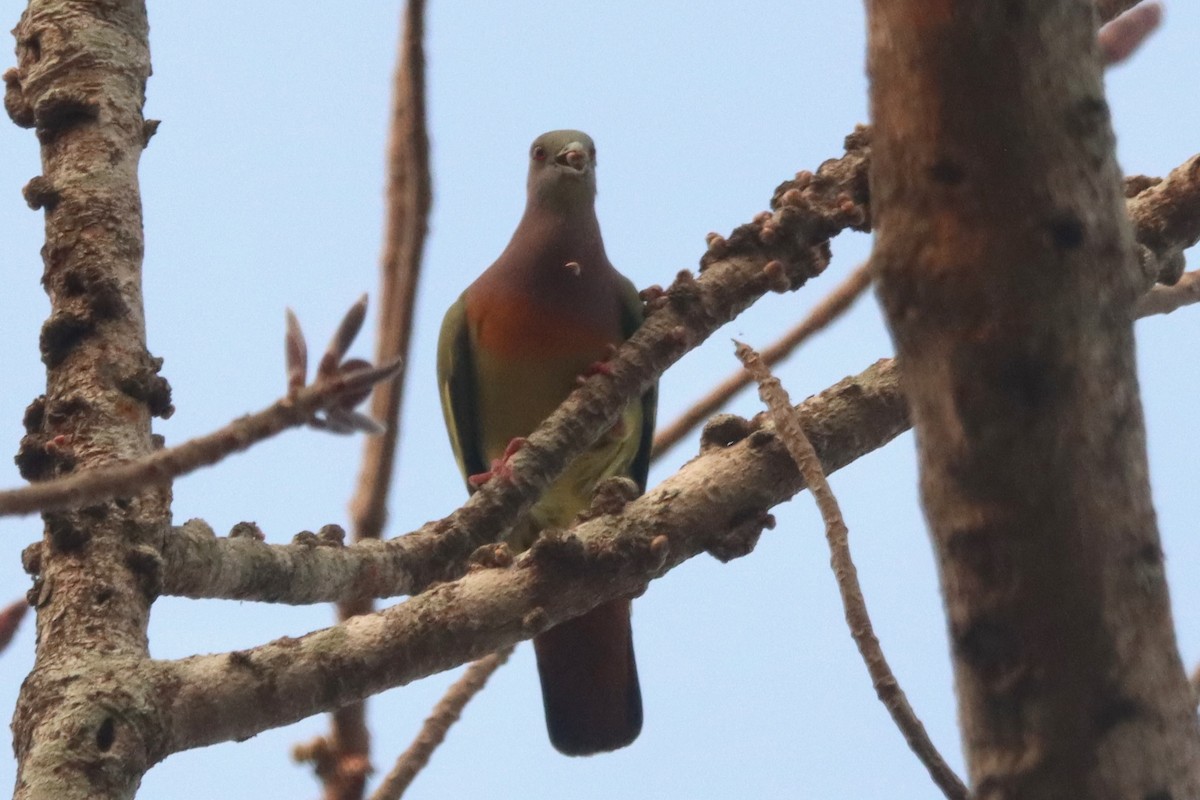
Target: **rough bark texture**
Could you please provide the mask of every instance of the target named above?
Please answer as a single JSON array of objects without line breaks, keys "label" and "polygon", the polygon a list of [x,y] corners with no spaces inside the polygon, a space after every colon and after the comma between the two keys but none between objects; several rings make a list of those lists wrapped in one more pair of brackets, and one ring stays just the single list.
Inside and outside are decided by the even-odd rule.
[{"label": "rough bark texture", "polygon": [[870,0],[870,67],[875,135],[871,189],[879,294],[894,335],[918,439],[923,500],[938,554],[950,628],[961,719],[973,790],[977,798],[1179,798],[1200,796],[1200,735],[1175,643],[1147,473],[1144,434],[1134,363],[1132,322],[1137,295],[1144,287],[1125,214],[1095,45],[1092,9],[1085,0],[1016,0],[1004,4]]},{"label": "rough bark texture", "polygon": [[[6,74],[6,107],[16,123],[37,129],[44,172],[25,188],[31,206],[45,209],[44,283],[52,305],[40,339],[47,370],[47,391],[31,405],[17,462],[30,481],[142,456],[151,451],[150,415],[170,413],[169,390],[157,374],[158,363],[146,353],[140,275],[143,244],[137,166],[149,132],[141,112],[149,63],[146,13],[142,2],[32,2],[16,28],[18,68]],[[125,678],[147,654],[146,628],[150,602],[159,590],[161,561],[155,546],[167,522],[167,491],[155,490],[73,511],[47,513],[38,581],[30,595],[37,608],[38,639],[35,668],[22,688],[13,723],[18,769],[16,796],[22,800],[131,797],[161,738],[146,711],[148,684]]]},{"label": "rough bark texture", "polygon": [[[171,752],[250,736],[484,656],[586,612],[605,601],[641,593],[649,581],[704,551],[724,560],[748,554],[771,521],[769,509],[797,493],[804,483],[791,456],[770,425],[728,417],[705,432],[705,454],[634,502],[622,505],[619,499],[591,510],[593,517],[561,536],[543,536],[535,547],[513,562],[506,548],[483,550],[465,577],[433,587],[406,602],[297,638],[283,638],[250,650],[146,664],[141,673],[157,683],[162,716],[157,723],[168,731],[164,747]],[[874,446],[880,447],[907,427],[895,368],[884,360],[858,376],[843,381],[800,405],[801,420],[826,472],[834,472]]]}]

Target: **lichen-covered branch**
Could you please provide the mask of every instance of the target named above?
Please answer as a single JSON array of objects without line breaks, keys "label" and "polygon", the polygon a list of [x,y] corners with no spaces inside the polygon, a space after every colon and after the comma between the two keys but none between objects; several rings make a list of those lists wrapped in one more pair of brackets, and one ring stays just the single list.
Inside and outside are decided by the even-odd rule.
[{"label": "lichen-covered branch", "polygon": [[[769,508],[793,496],[804,485],[794,463],[770,426],[726,417],[706,430],[704,455],[636,501],[580,524],[569,534],[546,538],[514,563],[494,554],[456,582],[440,584],[401,604],[297,639],[284,639],[252,650],[153,664],[152,677],[167,702],[161,722],[169,731],[167,749],[173,751],[242,737],[336,707],[483,656],[524,639],[614,597],[640,593],[650,580],[705,550],[724,560],[747,554],[770,521]],[[827,471],[834,471],[860,455],[868,444],[883,445],[907,426],[895,369],[885,361],[809,400],[800,407],[806,430]]]},{"label": "lichen-covered branch", "polygon": [[[386,542],[365,541],[345,548],[337,535],[300,534],[294,544],[270,545],[253,536],[217,537],[208,525],[195,519],[174,530],[162,548],[168,576],[175,576],[163,589],[170,594],[302,604],[328,601],[360,593],[368,597],[388,597],[416,592],[411,575],[428,573],[435,568],[425,562],[437,560],[440,542],[436,533],[418,531]],[[890,362],[885,360],[854,378],[839,383],[817,398],[836,392],[844,399],[821,414],[827,425],[846,430],[858,425],[862,434],[853,439],[855,450],[839,452],[838,457],[853,460],[883,445],[907,425],[904,407]],[[729,473],[731,497],[743,491],[753,494],[755,469],[745,476]],[[718,437],[737,426],[726,417],[719,418],[724,421],[713,429]],[[687,469],[702,469],[712,454],[702,453]]]}]

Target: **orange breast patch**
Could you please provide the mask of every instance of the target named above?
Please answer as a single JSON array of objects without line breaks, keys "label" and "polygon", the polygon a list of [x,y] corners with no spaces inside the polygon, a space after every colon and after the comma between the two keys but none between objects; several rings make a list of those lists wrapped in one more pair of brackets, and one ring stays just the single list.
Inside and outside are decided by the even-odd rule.
[{"label": "orange breast patch", "polygon": [[603,331],[592,328],[579,319],[535,303],[520,295],[499,296],[493,293],[485,302],[467,302],[466,313],[468,324],[476,332],[476,343],[497,357],[520,359],[545,357],[554,358],[590,353],[601,354],[606,344],[620,342],[618,331]]}]

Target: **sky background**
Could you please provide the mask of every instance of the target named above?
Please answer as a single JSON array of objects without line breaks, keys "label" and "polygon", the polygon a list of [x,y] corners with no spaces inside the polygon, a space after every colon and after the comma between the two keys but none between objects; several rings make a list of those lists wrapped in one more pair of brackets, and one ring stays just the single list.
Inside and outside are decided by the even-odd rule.
[{"label": "sky background", "polygon": [[[864,19],[860,3],[764,2],[749,6],[691,0],[570,5],[433,1],[428,20],[428,94],[435,200],[420,292],[388,536],[450,513],[465,497],[442,427],[434,380],[434,343],[443,311],[503,248],[522,210],[527,144],[544,130],[575,126],[592,134],[599,149],[599,214],[610,259],[638,285],[667,284],[679,269],[696,267],[708,231],[728,232],[764,208],[778,182],[840,154],[842,138],[867,117]],[[164,123],[140,162],[146,233],[145,276],[149,346],[164,362],[178,411],[154,427],[174,445],[268,404],[284,391],[284,308],[295,309],[314,347],[321,347],[348,304],[378,283],[385,139],[399,20],[398,3],[203,2],[150,4],[153,68],[145,112]],[[702,555],[655,582],[635,605],[634,630],[647,722],[633,747],[589,760],[561,757],[547,744],[531,647],[526,642],[472,704],[410,790],[408,797],[929,798],[938,793],[877,700],[846,628],[819,519],[807,494],[775,510],[778,523],[750,556],[724,566]],[[913,440],[909,434],[832,476],[877,633],[904,689],[936,744],[962,774],[943,613],[931,551],[918,503]],[[1164,540],[1181,652],[1188,668],[1200,660],[1200,549],[1195,504],[1198,309],[1138,323],[1138,348],[1156,506]],[[241,520],[256,520],[273,544],[346,517],[363,441],[306,430],[287,434],[175,483],[175,521],[204,517],[221,534]],[[1125,172],[1161,175],[1199,150],[1200,5],[1175,1],[1150,45],[1106,79]],[[0,399],[0,452],[16,453],[23,408],[45,387],[36,341],[49,304],[40,286],[42,214],[26,208],[19,189],[40,171],[35,136],[0,122],[0,351],[5,377]],[[290,747],[328,730],[321,715],[249,740],[175,755],[147,773],[139,796],[146,798],[316,797],[319,789],[309,768],[291,763]],[[764,299],[663,376],[659,420],[667,421],[735,367],[731,336],[764,348],[868,254],[868,236],[843,234],[828,272],[798,292]],[[330,624],[333,609],[164,598],[153,606],[151,652],[158,659],[243,648]],[[777,370],[796,401],[893,352],[874,298],[869,298]],[[370,702],[374,765],[384,773],[458,670],[386,693]],[[19,566],[19,550],[41,534],[38,518],[0,520],[0,604],[21,596],[30,582]],[[32,616],[0,659],[0,708],[7,717],[34,656]],[[696,453],[695,434],[651,470],[652,486]],[[4,29],[16,24],[23,2],[0,0]],[[16,762],[0,752],[0,786],[12,785]],[[8,457],[0,458],[0,486],[21,480]],[[728,409],[746,415],[760,408],[751,392]],[[353,352],[369,358],[374,346],[368,334]]]}]

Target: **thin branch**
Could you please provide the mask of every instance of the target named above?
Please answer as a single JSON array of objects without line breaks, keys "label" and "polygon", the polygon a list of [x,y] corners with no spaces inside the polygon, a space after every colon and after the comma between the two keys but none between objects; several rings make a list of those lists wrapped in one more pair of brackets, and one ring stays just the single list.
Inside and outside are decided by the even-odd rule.
[{"label": "thin branch", "polygon": [[[308,425],[343,432],[370,428],[370,421],[350,409],[346,398],[358,397],[372,386],[394,377],[400,366],[395,361],[378,368],[356,360],[350,369],[342,369],[323,375],[312,385],[288,394],[257,413],[241,417],[214,432],[165,450],[159,450],[132,461],[81,471],[60,478],[0,492],[0,517],[81,507],[116,497],[130,497],[149,487],[166,486],[180,476],[216,463],[231,453],[240,452],[287,429]],[[286,342],[289,384],[296,379],[301,349],[295,339],[300,330],[289,320]],[[353,314],[360,303],[355,303],[348,313]]]},{"label": "thin branch", "polygon": [[[380,313],[376,346],[376,363],[384,363],[407,358],[412,327],[413,311],[432,198],[429,162],[429,142],[426,127],[424,32],[425,0],[411,0],[406,4],[400,50],[394,78],[392,116],[389,136],[386,225],[381,263]],[[387,434],[366,441],[355,498],[350,502],[354,536],[379,539],[386,515],[386,498],[390,486],[399,427],[399,413],[406,377],[403,370],[394,383],[376,391],[372,400],[372,415],[386,424]]]},{"label": "thin branch", "polygon": [[1161,24],[1163,13],[1162,5],[1156,1],[1140,4],[1115,18],[1101,27],[1097,36],[1103,62],[1107,65],[1113,65],[1123,62],[1131,56]]},{"label": "thin branch", "polygon": [[450,726],[459,719],[465,706],[484,686],[494,672],[508,660],[514,648],[508,647],[472,663],[435,706],[411,745],[400,755],[392,769],[385,777],[371,796],[371,800],[397,800],[402,796],[418,773],[428,762],[433,752],[443,741]]},{"label": "thin branch", "polygon": [[1111,21],[1120,15],[1132,8],[1139,5],[1142,0],[1095,0],[1094,5],[1096,8],[1098,20],[1102,25]]},{"label": "thin branch", "polygon": [[132,495],[151,485],[166,485],[176,478],[201,467],[216,463],[229,454],[243,450],[286,429],[305,424],[314,410],[323,406],[333,394],[328,387],[313,387],[298,394],[293,398],[283,398],[262,411],[239,419],[213,433],[187,442],[177,447],[158,451],[138,461],[78,473],[48,482],[0,492],[0,515],[32,514],[41,511],[82,506],[116,496]]},{"label": "thin branch", "polygon": [[0,654],[4,651],[12,640],[29,608],[29,602],[23,598],[12,603],[0,610]]},{"label": "thin branch", "polygon": [[853,638],[867,667],[877,694],[913,751],[925,766],[936,785],[950,800],[966,800],[969,794],[966,787],[937,750],[908,701],[886,659],[872,626],[848,544],[848,530],[836,499],[822,469],[819,457],[805,433],[799,414],[791,405],[786,391],[754,350],[744,343],[737,343],[736,354],[759,387],[760,396],[768,408],[776,429],[799,468],[821,513],[831,554],[831,563],[842,600],[846,620]]},{"label": "thin branch", "polygon": [[[609,599],[641,593],[648,582],[703,551],[725,560],[750,553],[764,528],[773,524],[768,509],[802,489],[803,478],[771,427],[742,420],[739,433],[728,421],[706,435],[706,452],[646,495],[580,524],[572,532],[543,538],[514,562],[483,562],[457,581],[442,583],[402,603],[299,638],[287,638],[245,651],[148,664],[152,680],[172,701],[160,719],[166,745],[174,751],[252,735],[485,656],[581,614]],[[884,361],[802,404],[805,427],[829,472],[855,459],[867,441],[883,445],[907,426],[895,368]]]},{"label": "thin branch", "polygon": [[1155,286],[1140,299],[1137,309],[1138,316],[1143,317],[1160,314],[1169,314],[1183,307],[1200,302],[1200,271],[1191,271],[1184,274],[1173,286]]},{"label": "thin branch", "polygon": [[[415,301],[432,199],[425,97],[424,0],[409,0],[405,7],[393,85],[392,115],[389,135],[384,246],[381,262],[380,312],[376,342],[376,362],[408,361]],[[400,430],[400,413],[406,376],[403,368],[395,380],[373,393],[372,414],[387,427],[382,435],[364,439],[364,450],[356,490],[350,506],[352,540],[379,539],[386,519],[387,497],[391,484]],[[353,703],[335,711],[323,749],[334,768],[321,773],[325,800],[357,800],[363,796],[369,770],[370,737],[362,703]],[[337,607],[338,619],[344,620],[373,610],[371,598],[360,596],[342,600]]]},{"label": "thin branch", "polygon": [[[858,299],[870,284],[869,264],[863,263],[852,272],[810,311],[809,315],[760,354],[765,364],[772,366],[788,356],[801,344],[832,323]],[[746,370],[739,370],[728,377],[656,435],[653,444],[653,458],[660,456],[676,444],[691,431],[716,412],[738,392],[753,382]]]}]

